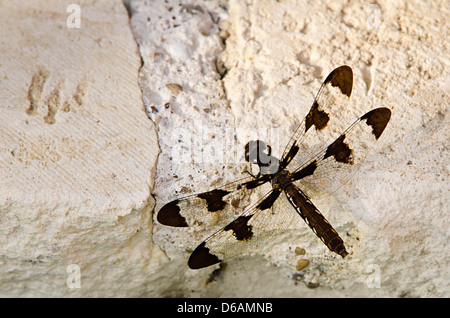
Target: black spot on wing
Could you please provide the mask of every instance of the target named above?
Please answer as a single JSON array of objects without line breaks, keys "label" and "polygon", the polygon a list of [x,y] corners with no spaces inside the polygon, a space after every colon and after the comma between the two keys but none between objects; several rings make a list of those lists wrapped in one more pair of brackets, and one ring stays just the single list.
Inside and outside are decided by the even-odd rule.
[{"label": "black spot on wing", "polygon": [[282,160],[280,164],[280,168],[282,169],[286,168],[286,167],[292,160],[295,157],[299,150],[299,146],[297,144],[293,144],[289,151]]},{"label": "black spot on wing", "polygon": [[259,204],[258,203],[257,207],[259,210],[264,210],[272,207],[274,203],[279,196],[281,192],[280,189],[275,189],[277,190],[272,191],[272,193]]},{"label": "black spot on wing", "polygon": [[305,167],[298,171],[293,174],[293,179],[294,181],[302,179],[313,174],[317,167],[317,163],[315,159],[314,161],[309,164]]},{"label": "black spot on wing", "polygon": [[367,113],[361,117],[361,120],[366,120],[367,125],[371,126],[372,128],[372,132],[376,139],[380,137],[383,132],[389,121],[391,116],[391,112],[390,109],[386,108],[379,108],[372,110]]},{"label": "black spot on wing", "polygon": [[343,66],[339,67],[332,71],[325,80],[324,84],[330,83],[333,87],[338,87],[343,94],[349,97],[350,97],[352,89],[353,77],[352,69],[348,66]]},{"label": "black spot on wing", "polygon": [[326,154],[325,152],[324,159],[325,159],[331,156],[333,156],[337,162],[339,162],[349,164],[353,164],[353,161],[351,157],[352,153],[352,149],[350,149],[348,145],[344,142],[345,136],[345,134],[343,134],[331,144],[327,147]]},{"label": "black spot on wing", "polygon": [[187,227],[188,225],[186,222],[185,218],[180,214],[180,208],[178,205],[179,200],[175,200],[173,201],[168,203],[161,208],[157,215],[157,221],[162,224],[165,225],[177,227]]},{"label": "black spot on wing", "polygon": [[197,195],[200,198],[206,200],[207,208],[209,212],[216,212],[224,209],[227,204],[227,202],[223,201],[223,197],[230,193],[229,191],[214,189],[216,190],[214,190]]},{"label": "black spot on wing", "polygon": [[270,180],[271,175],[263,175],[258,179],[254,180],[241,184],[239,188],[240,188],[243,186],[247,189],[253,189],[265,183]]},{"label": "black spot on wing", "polygon": [[324,111],[319,110],[319,104],[315,100],[308,114],[305,119],[305,131],[306,133],[313,124],[315,126],[317,130],[321,130],[325,128],[330,119],[330,116]]},{"label": "black spot on wing", "polygon": [[193,252],[190,256],[188,262],[188,264],[189,268],[194,269],[198,269],[210,266],[220,262],[222,261],[215,255],[210,253],[210,249],[205,246],[205,242],[202,242]]},{"label": "black spot on wing", "polygon": [[252,213],[252,215],[244,216],[240,216],[232,222],[225,227],[224,228],[225,231],[232,231],[237,240],[241,241],[250,239],[253,236],[252,227],[251,225],[248,225],[248,221],[250,220],[253,215]]}]

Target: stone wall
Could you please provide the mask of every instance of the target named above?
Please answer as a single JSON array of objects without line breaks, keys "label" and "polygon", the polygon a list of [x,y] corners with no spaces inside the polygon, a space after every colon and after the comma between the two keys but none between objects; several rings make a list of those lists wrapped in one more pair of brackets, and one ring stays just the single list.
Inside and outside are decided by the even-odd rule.
[{"label": "stone wall", "polygon": [[[77,7],[70,1],[10,1],[0,4],[0,223],[0,295],[4,297],[194,297],[314,297],[319,296],[382,297],[448,297],[449,163],[448,103],[449,87],[448,5],[443,1],[376,2],[250,1],[85,1]],[[190,252],[204,239],[235,216],[209,227],[199,225],[191,229],[174,229],[158,224],[153,210],[178,197],[204,191],[241,176],[243,171],[250,168],[243,159],[244,144],[257,134],[263,134],[279,156],[299,121],[303,119],[328,72],[341,65],[351,65],[354,75],[353,93],[347,110],[338,114],[344,126],[375,107],[388,107],[393,111],[390,123],[360,169],[332,197],[311,198],[342,237],[350,253],[344,260],[330,252],[299,217],[290,229],[274,235],[265,248],[204,270],[192,271],[186,265]],[[298,259],[309,265],[300,270],[296,269]],[[257,193],[245,198],[248,202],[257,198]]]}]

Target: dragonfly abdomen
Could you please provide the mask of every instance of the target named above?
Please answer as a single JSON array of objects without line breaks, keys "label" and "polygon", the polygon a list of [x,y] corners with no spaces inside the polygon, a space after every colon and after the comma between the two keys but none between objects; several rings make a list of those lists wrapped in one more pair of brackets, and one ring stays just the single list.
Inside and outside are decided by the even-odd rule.
[{"label": "dragonfly abdomen", "polygon": [[344,257],[348,254],[345,248],[343,240],[339,236],[338,234],[331,225],[302,191],[292,183],[285,187],[285,194],[292,205],[313,231],[330,250]]}]

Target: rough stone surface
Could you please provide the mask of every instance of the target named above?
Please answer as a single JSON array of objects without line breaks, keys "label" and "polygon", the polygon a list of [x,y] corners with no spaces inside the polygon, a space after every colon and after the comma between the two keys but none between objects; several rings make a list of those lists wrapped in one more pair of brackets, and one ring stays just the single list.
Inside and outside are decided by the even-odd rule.
[{"label": "rough stone surface", "polygon": [[[351,254],[344,261],[331,253],[301,220],[293,226],[295,230],[282,233],[267,250],[255,251],[266,258],[247,256],[227,262],[213,282],[207,284],[206,273],[212,273],[217,267],[191,272],[187,268],[185,286],[195,279],[204,279],[206,284],[202,289],[185,293],[186,288],[172,285],[182,296],[205,295],[230,296],[369,296],[410,297],[448,296],[448,218],[449,188],[446,180],[449,174],[448,150],[449,50],[447,38],[449,34],[447,19],[449,8],[444,2],[378,2],[374,5],[363,2],[245,1],[231,0],[227,2],[191,2],[188,7],[172,1],[150,6],[136,2],[132,25],[144,62],[140,78],[147,110],[159,127],[161,151],[154,192],[157,200],[156,210],[165,203],[177,197],[209,189],[215,185],[239,176],[245,165],[239,153],[228,162],[222,153],[201,153],[208,159],[206,164],[197,160],[197,151],[214,147],[237,153],[249,138],[249,131],[274,132],[275,139],[268,142],[283,147],[297,122],[305,116],[321,83],[330,71],[343,64],[351,65],[354,72],[354,86],[350,104],[346,111],[338,114],[347,125],[359,116],[376,107],[389,107],[393,114],[387,129],[360,169],[347,184],[332,196],[314,202],[343,237]],[[167,253],[172,262],[184,263],[194,247],[218,228],[174,229],[155,224],[153,238]],[[294,269],[300,256],[295,254],[296,247],[304,248],[307,252],[301,257],[310,260],[310,266],[299,272]],[[223,132],[204,139],[201,149],[193,147],[204,131],[218,129]],[[223,138],[234,139],[233,144],[222,146]],[[216,107],[208,107],[214,98]],[[265,258],[268,266],[259,266]],[[277,265],[273,273],[267,269]],[[220,220],[223,227],[227,220]]]},{"label": "rough stone surface", "polygon": [[[81,8],[81,29],[69,29],[66,23],[68,2],[52,1],[25,4],[9,2],[0,4],[0,125],[0,266],[0,296],[295,297],[450,297],[448,282],[449,190],[449,52],[449,5],[444,1],[378,1],[376,5],[361,1],[189,1],[85,1]],[[265,248],[206,269],[193,271],[185,265],[190,253],[201,241],[232,218],[217,221],[216,226],[175,229],[156,224],[151,193],[156,199],[155,211],[172,199],[208,189],[240,176],[247,167],[243,159],[243,145],[258,134],[279,155],[298,121],[304,118],[322,81],[332,69],[344,64],[351,66],[354,73],[353,94],[347,111],[338,114],[347,125],[370,109],[385,106],[394,112],[386,131],[352,179],[332,196],[313,201],[343,238],[350,253],[344,260],[330,252],[299,217],[289,230],[282,232]],[[80,267],[82,288],[68,288],[73,279],[71,263]],[[299,258],[310,262],[304,269],[296,271]],[[158,127],[158,142],[151,121]],[[161,151],[157,165],[158,143]]]}]

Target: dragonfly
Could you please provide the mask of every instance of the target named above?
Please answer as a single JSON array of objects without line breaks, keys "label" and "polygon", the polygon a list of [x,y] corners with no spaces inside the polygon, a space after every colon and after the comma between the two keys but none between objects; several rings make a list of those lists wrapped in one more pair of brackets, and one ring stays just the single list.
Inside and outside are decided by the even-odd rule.
[{"label": "dragonfly", "polygon": [[[250,251],[270,241],[277,232],[290,224],[294,217],[300,216],[328,249],[344,258],[348,253],[343,239],[314,204],[311,193],[328,194],[332,193],[349,180],[362,164],[368,153],[382,134],[391,118],[391,109],[384,107],[373,109],[355,120],[347,129],[336,114],[345,110],[352,92],[353,74],[351,67],[344,65],[333,70],[323,82],[306,117],[297,126],[280,159],[272,155],[272,147],[261,140],[250,140],[245,146],[245,160],[258,166],[259,172],[255,175],[250,173],[245,177],[208,191],[176,199],[164,205],[157,214],[157,221],[161,224],[174,227],[189,227],[206,217],[221,215],[230,215],[236,208],[236,198],[244,191],[252,191],[264,185],[269,185],[269,190],[231,222],[208,237],[196,247],[189,257],[188,266],[192,269],[201,269]],[[308,192],[308,187],[315,190]]]}]

